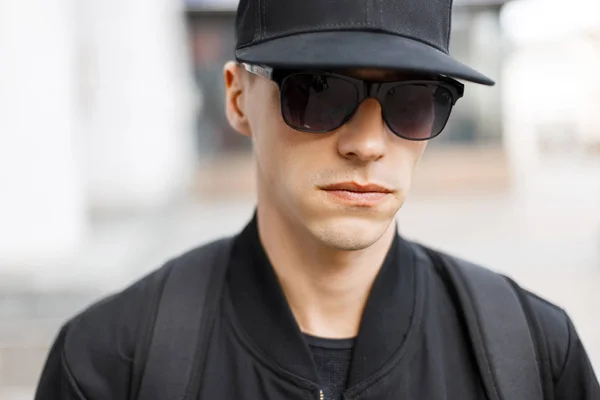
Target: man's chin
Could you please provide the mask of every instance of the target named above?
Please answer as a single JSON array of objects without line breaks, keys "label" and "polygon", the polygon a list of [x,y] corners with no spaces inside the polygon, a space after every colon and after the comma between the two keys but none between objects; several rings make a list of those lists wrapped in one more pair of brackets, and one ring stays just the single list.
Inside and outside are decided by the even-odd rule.
[{"label": "man's chin", "polygon": [[346,251],[353,251],[362,250],[371,246],[377,242],[388,230],[393,219],[372,219],[346,216],[331,218],[310,224],[309,229],[318,240],[329,247]]}]

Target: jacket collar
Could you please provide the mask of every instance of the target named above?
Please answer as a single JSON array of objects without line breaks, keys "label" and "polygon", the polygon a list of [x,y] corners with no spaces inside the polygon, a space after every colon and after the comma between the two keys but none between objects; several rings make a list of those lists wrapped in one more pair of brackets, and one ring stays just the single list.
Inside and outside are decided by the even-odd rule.
[{"label": "jacket collar", "polygon": [[[249,338],[269,359],[288,372],[311,382],[319,382],[309,349],[297,324],[259,238],[256,215],[235,240],[228,274],[229,291],[238,322]],[[408,243],[396,234],[369,296],[356,340],[348,381],[348,389],[364,381],[382,369],[398,352],[405,340],[413,318],[416,288],[415,257]]]}]

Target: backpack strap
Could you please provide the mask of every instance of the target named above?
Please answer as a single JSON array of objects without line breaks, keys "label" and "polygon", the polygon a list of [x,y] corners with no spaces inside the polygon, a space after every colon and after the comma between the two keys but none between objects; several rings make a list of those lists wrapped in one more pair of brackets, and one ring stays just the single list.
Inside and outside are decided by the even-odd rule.
[{"label": "backpack strap", "polygon": [[226,238],[205,245],[173,261],[160,270],[151,285],[138,331],[138,338],[134,358],[129,400],[159,400],[195,400],[200,387],[210,338],[218,310],[233,238]]},{"label": "backpack strap", "polygon": [[554,385],[554,381],[549,351],[548,337],[545,333],[538,315],[533,309],[530,298],[526,291],[511,279],[507,277],[506,279],[510,282],[518,296],[529,323],[530,328],[536,347],[538,358],[538,364],[540,369],[543,394],[544,400],[555,400]]},{"label": "backpack strap", "polygon": [[425,248],[437,268],[443,270],[454,286],[468,329],[477,362],[489,400],[543,400],[544,396],[536,350],[529,323],[518,294],[512,284],[503,276],[465,261],[454,259],[448,256],[444,257],[431,249]]}]

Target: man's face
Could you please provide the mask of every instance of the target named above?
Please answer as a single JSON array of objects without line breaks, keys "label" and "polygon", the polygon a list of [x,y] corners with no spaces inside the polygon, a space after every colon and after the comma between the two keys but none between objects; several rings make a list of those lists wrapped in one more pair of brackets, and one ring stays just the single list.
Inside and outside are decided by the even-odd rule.
[{"label": "man's face", "polygon": [[[383,121],[381,107],[376,99],[369,98],[361,104],[351,119],[339,129],[329,133],[307,133],[292,129],[284,121],[281,115],[278,86],[273,82],[259,76],[248,77],[249,73],[234,63],[228,63],[225,68],[225,78],[227,90],[227,116],[233,128],[252,139],[257,162],[258,207],[269,207],[297,229],[305,231],[329,247],[342,250],[357,250],[367,248],[378,240],[390,227],[410,188],[412,173],[426,146],[426,142],[408,141],[393,134]],[[325,190],[328,186],[348,182],[363,185],[374,184],[390,190],[387,194],[345,199],[344,193]],[[397,80],[415,78],[378,70],[354,70],[343,72],[357,78],[377,80]]]}]

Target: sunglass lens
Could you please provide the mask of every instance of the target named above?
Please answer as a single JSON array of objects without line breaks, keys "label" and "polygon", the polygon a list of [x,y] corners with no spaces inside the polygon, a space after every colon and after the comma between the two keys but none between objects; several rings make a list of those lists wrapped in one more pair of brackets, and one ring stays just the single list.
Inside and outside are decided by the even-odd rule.
[{"label": "sunglass lens", "polygon": [[387,124],[392,131],[399,136],[411,140],[426,140],[436,136],[442,131],[445,126],[451,111],[453,103],[452,93],[446,88],[435,84],[410,84],[395,86],[388,91],[384,103],[384,113]]},{"label": "sunglass lens", "polygon": [[306,74],[291,75],[284,80],[281,86],[281,105],[283,118],[288,125],[294,129],[309,132],[328,132],[336,129],[343,125],[356,107],[358,102],[358,91],[354,84],[339,77],[334,77],[323,74]]}]

